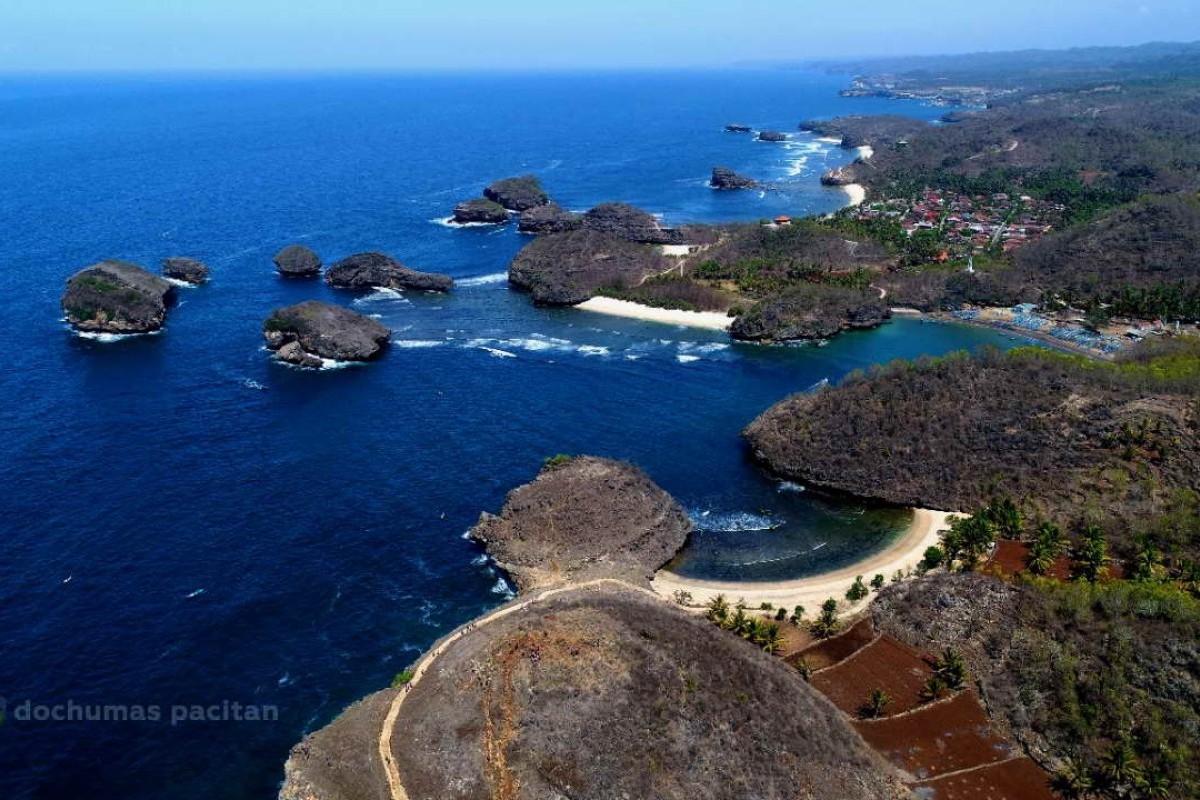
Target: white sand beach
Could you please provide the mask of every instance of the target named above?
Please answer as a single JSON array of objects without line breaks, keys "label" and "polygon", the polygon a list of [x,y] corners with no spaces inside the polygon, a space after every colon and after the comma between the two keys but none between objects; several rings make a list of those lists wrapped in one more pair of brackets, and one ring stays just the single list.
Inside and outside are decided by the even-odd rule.
[{"label": "white sand beach", "polygon": [[731,602],[744,599],[752,609],[766,602],[790,609],[801,604],[811,616],[827,598],[836,598],[841,604],[844,613],[867,606],[870,598],[851,608],[845,599],[845,594],[859,575],[869,582],[876,574],[883,574],[889,581],[897,571],[907,573],[917,567],[927,548],[938,544],[939,533],[949,527],[949,520],[958,515],[934,510],[914,509],[914,519],[908,531],[889,547],[854,564],[831,572],[793,581],[773,582],[721,582],[690,579],[662,569],[652,581],[652,588],[663,597],[673,599],[677,591],[686,591],[692,595],[692,602],[701,606],[717,595],[722,594]]},{"label": "white sand beach", "polygon": [[841,187],[849,196],[849,201],[846,207],[857,207],[865,202],[867,194],[865,187],[859,184],[849,184]]},{"label": "white sand beach", "polygon": [[732,318],[725,314],[716,312],[699,312],[656,308],[628,301],[605,297],[595,297],[575,307],[581,310],[621,317],[636,319],[675,325],[680,325],[717,330],[727,330],[733,322]]}]

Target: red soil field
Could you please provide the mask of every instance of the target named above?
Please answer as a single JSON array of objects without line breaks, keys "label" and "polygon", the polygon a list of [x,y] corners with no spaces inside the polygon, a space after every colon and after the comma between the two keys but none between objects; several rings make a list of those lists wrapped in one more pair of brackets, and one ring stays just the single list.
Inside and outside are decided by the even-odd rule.
[{"label": "red soil field", "polygon": [[911,649],[889,636],[884,636],[863,648],[846,661],[814,675],[811,680],[812,685],[824,694],[840,709],[850,715],[856,715],[874,688],[881,689],[893,699],[887,710],[888,714],[902,713],[919,706],[919,691],[931,673],[930,667]]},{"label": "red soil field", "polygon": [[865,618],[844,632],[835,637],[820,642],[808,648],[796,656],[790,657],[786,660],[794,666],[803,658],[814,671],[827,668],[843,660],[869,644],[876,636],[869,619]]},{"label": "red soil field", "polygon": [[[984,572],[1004,578],[1010,578],[1020,573],[1026,572],[1029,559],[1029,547],[1027,543],[1011,540],[999,540],[996,545],[995,553],[983,568]],[[1062,581],[1072,580],[1073,561],[1068,556],[1061,556],[1054,564],[1045,576]],[[1122,565],[1116,562],[1109,564],[1104,581],[1122,580],[1125,576],[1125,571]]]},{"label": "red soil field", "polygon": [[963,773],[955,774],[917,784],[918,789],[932,792],[929,796],[930,800],[1009,800],[1014,797],[1023,800],[1055,800],[1056,796],[1050,789],[1047,777],[1032,760],[1022,757]]},{"label": "red soil field", "polygon": [[907,715],[853,723],[855,727],[868,743],[894,764],[907,771],[920,781],[948,773],[992,763],[1012,756],[1014,748],[992,731],[982,707],[974,691],[963,691],[951,699],[932,704]]}]

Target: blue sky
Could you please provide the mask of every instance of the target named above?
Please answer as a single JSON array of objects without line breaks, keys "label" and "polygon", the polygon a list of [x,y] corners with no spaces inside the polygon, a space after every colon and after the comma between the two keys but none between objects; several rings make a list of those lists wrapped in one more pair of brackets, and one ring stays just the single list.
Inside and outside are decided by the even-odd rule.
[{"label": "blue sky", "polygon": [[939,0],[856,0],[853,4],[799,0],[470,0],[13,0],[0,0],[0,70],[358,69],[573,68],[668,66],[721,66],[739,61],[820,58],[842,55],[897,55],[1200,39],[1200,0],[1009,0],[1000,3]]}]

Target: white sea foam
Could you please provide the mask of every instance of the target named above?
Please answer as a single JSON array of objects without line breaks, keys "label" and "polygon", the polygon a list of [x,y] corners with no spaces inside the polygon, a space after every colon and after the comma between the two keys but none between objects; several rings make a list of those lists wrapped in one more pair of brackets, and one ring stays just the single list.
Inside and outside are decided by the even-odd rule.
[{"label": "white sea foam", "polygon": [[454,221],[454,216],[442,218],[436,218],[429,221],[432,223],[444,227],[452,229],[483,228],[499,227],[499,223],[484,223],[480,222],[464,223],[459,223]]},{"label": "white sea foam", "polygon": [[242,385],[246,388],[259,391],[266,391],[268,387],[254,380],[247,378],[242,381]]},{"label": "white sea foam", "polygon": [[801,493],[806,491],[806,487],[798,483],[787,481],[783,481],[778,486],[778,491],[782,492]]},{"label": "white sea foam", "polygon": [[385,301],[391,301],[402,302],[406,304],[411,302],[406,298],[402,292],[390,288],[376,287],[368,294],[353,301],[353,305],[360,305],[370,303]]},{"label": "white sea foam", "polygon": [[610,354],[610,349],[602,346],[580,345],[577,349],[580,353],[586,356],[606,356]]},{"label": "white sea foam", "polygon": [[448,342],[444,340],[392,340],[391,344],[396,347],[406,349],[423,349],[440,347],[446,345]]},{"label": "white sea foam", "polygon": [[190,593],[186,595],[185,599],[193,599],[205,594],[207,590],[205,588],[201,588]]},{"label": "white sea foam", "polygon": [[516,592],[503,577],[498,577],[496,582],[491,589],[492,593],[503,597],[507,600],[513,600],[516,596]]},{"label": "white sea foam", "polygon": [[500,349],[486,346],[480,346],[479,349],[484,351],[495,357],[501,358],[512,359],[518,358],[517,354]]},{"label": "white sea foam", "polygon": [[319,369],[322,371],[331,371],[363,366],[365,362],[351,361],[341,361],[333,359],[321,358],[322,365]]},{"label": "white sea foam", "polygon": [[161,330],[151,332],[122,334],[98,332],[78,331],[72,331],[80,338],[105,343],[113,343],[148,336],[154,336],[160,334]]},{"label": "white sea foam", "polygon": [[691,514],[694,526],[698,530],[704,532],[744,532],[773,530],[781,527],[782,523],[765,516],[748,512],[719,512],[715,513],[710,510],[697,514]]},{"label": "white sea foam", "polygon": [[482,566],[487,565],[489,560],[487,554],[481,554],[474,558],[471,563],[476,566]]},{"label": "white sea foam", "polygon": [[701,357],[692,355],[680,354],[676,356],[678,362],[682,364],[694,363],[701,360]]},{"label": "white sea foam", "polygon": [[180,288],[194,289],[199,288],[199,284],[195,284],[190,282],[164,276],[163,279],[174,286]]},{"label": "white sea foam", "polygon": [[470,277],[456,280],[456,285],[460,287],[472,287],[476,286],[497,284],[507,282],[508,276],[508,272],[502,272],[485,275]]}]

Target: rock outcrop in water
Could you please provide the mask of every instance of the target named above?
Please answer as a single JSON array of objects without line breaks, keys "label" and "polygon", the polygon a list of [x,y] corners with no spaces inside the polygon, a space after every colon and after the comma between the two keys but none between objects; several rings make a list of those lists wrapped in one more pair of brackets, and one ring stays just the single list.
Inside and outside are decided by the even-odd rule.
[{"label": "rock outcrop in water", "polygon": [[724,127],[726,132],[739,133],[751,133],[752,130],[751,126],[736,124],[728,124]]},{"label": "rock outcrop in water", "polygon": [[543,235],[581,229],[583,221],[580,215],[567,211],[554,202],[525,211],[520,216],[518,228],[520,232],[529,234]]},{"label": "rock outcrop in water", "polygon": [[457,224],[478,224],[501,225],[509,222],[509,212],[500,204],[487,199],[477,198],[460,203],[454,210],[453,222]]},{"label": "rock outcrop in water", "polygon": [[326,281],[335,288],[356,289],[385,289],[446,292],[453,287],[453,279],[441,274],[421,272],[409,268],[387,255],[375,251],[353,255],[334,264],[326,273]]},{"label": "rock outcrop in water", "polygon": [[544,469],[535,481],[511,492],[499,516],[484,514],[471,532],[523,591],[600,577],[617,577],[643,585],[682,548],[693,527],[686,513],[669,495],[656,486],[643,472],[630,464],[592,457],[579,457]]},{"label": "rock outcrop in water", "polygon": [[583,227],[587,230],[610,234],[635,242],[654,244],[674,245],[684,243],[683,234],[678,230],[663,227],[657,218],[645,211],[626,204],[613,202],[599,205],[585,213],[583,217]]},{"label": "rock outcrop in water", "polygon": [[322,366],[322,358],[338,361],[368,361],[378,357],[388,342],[391,331],[375,320],[341,307],[317,301],[309,301],[274,311],[263,324],[263,333],[267,346],[280,360],[300,366],[315,368]]},{"label": "rock outcrop in water", "polygon": [[202,284],[208,280],[211,270],[203,263],[194,259],[182,257],[173,257],[165,259],[162,265],[162,273],[167,278],[176,280],[195,285]]},{"label": "rock outcrop in water", "polygon": [[766,130],[759,133],[756,139],[759,141],[775,143],[784,142],[789,140],[789,135],[776,131]]},{"label": "rock outcrop in water", "polygon": [[313,250],[303,245],[295,244],[283,248],[274,258],[274,262],[280,274],[289,277],[314,277],[319,275],[322,265],[322,260]]},{"label": "rock outcrop in water", "polygon": [[795,287],[777,296],[764,300],[736,319],[731,327],[731,335],[738,340],[779,342],[794,340],[815,340],[826,339],[846,330],[868,329],[879,326],[891,317],[891,310],[875,291],[848,288],[815,283]]},{"label": "rock outcrop in water", "polygon": [[724,191],[745,190],[760,188],[758,182],[724,167],[717,167],[713,169],[710,185],[713,189]]},{"label": "rock outcrop in water", "polygon": [[394,797],[522,800],[640,798],[687,800],[834,798],[841,800],[891,800],[907,796],[895,772],[870,751],[848,722],[790,667],[743,640],[677,608],[636,585],[681,543],[689,524],[677,505],[635,468],[602,459],[580,458],[544,472],[535,482],[512,493],[500,517],[484,519],[475,530],[497,558],[509,560],[530,592],[513,604],[469,623],[440,641],[406,676],[402,686],[367,698],[292,750],[280,800],[375,800]]},{"label": "rock outcrop in water", "polygon": [[174,294],[174,288],[168,281],[138,266],[124,262],[111,260],[95,264],[73,275],[68,281],[61,305],[71,326],[77,330],[92,333],[132,334],[153,332],[161,329],[165,321],[168,305]]},{"label": "rock outcrop in water", "polygon": [[509,266],[509,281],[513,287],[531,293],[535,303],[542,305],[574,305],[589,300],[603,287],[626,287],[638,285],[648,277],[665,272],[670,266],[656,248],[628,240],[612,234],[589,229],[539,237],[524,248]]},{"label": "rock outcrop in water", "polygon": [[529,175],[498,181],[487,187],[484,192],[485,198],[498,204],[510,211],[519,213],[549,203],[550,199],[536,176]]}]

